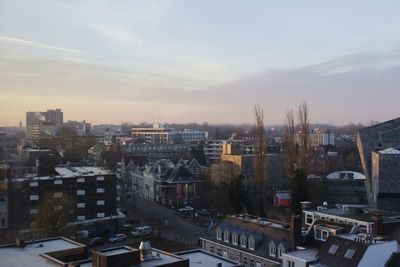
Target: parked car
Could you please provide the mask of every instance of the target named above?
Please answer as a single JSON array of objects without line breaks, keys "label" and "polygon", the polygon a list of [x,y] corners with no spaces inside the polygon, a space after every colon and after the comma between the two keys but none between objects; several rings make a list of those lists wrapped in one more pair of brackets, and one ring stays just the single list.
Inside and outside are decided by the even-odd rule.
[{"label": "parked car", "polygon": [[100,237],[93,237],[95,238],[91,238],[88,243],[88,246],[98,246],[103,244],[104,242],[104,240]]},{"label": "parked car", "polygon": [[119,234],[117,234],[109,238],[109,242],[112,243],[121,242],[126,241],[126,235],[121,233]]},{"label": "parked car", "polygon": [[185,206],[184,208],[179,209],[179,212],[184,213],[189,213],[193,212],[194,208],[193,210],[193,207],[189,206]]},{"label": "parked car", "polygon": [[150,235],[152,234],[152,227],[150,226],[142,226],[134,229],[131,233],[132,237],[140,237]]},{"label": "parked car", "polygon": [[133,230],[133,226],[130,224],[125,224],[124,226],[123,224],[123,229],[124,231],[128,231],[128,232]]},{"label": "parked car", "polygon": [[207,209],[203,209],[201,210],[197,213],[201,216],[210,216],[211,214]]}]

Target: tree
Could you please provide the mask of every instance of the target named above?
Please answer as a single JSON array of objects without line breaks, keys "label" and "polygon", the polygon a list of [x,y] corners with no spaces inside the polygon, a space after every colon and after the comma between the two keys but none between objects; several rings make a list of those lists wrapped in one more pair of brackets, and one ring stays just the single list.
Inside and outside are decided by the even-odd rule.
[{"label": "tree", "polygon": [[308,109],[307,104],[308,103],[304,102],[299,106],[298,111],[298,118],[300,131],[299,136],[299,157],[298,168],[302,169],[305,175],[308,175],[309,168],[310,146],[310,140],[309,136],[310,132],[310,126]]},{"label": "tree", "polygon": [[49,193],[44,196],[40,202],[37,207],[38,211],[32,223],[32,230],[36,231],[40,231],[44,232],[46,236],[57,236],[59,233],[61,228],[69,222],[71,217],[70,211],[73,207],[73,202],[71,198],[66,196],[60,197],[56,197],[51,193]]},{"label": "tree", "polygon": [[301,214],[301,206],[300,202],[308,200],[307,181],[307,177],[304,172],[303,170],[299,169],[295,171],[295,175],[294,176],[291,180],[290,188],[291,198],[292,212],[297,215]]},{"label": "tree", "polygon": [[295,120],[293,110],[287,110],[286,112],[285,123],[285,133],[283,137],[284,155],[284,164],[287,175],[290,179],[292,179],[294,175],[295,166],[297,162],[297,152],[296,143],[295,124]]},{"label": "tree", "polygon": [[256,196],[256,202],[255,204],[256,210],[260,216],[266,216],[267,198],[267,186],[266,188],[267,180],[267,174],[266,170],[267,164],[267,157],[265,149],[266,149],[265,133],[264,122],[264,113],[263,109],[260,105],[256,105],[254,109],[254,114],[256,122],[256,129],[258,150],[257,153],[258,153],[256,161],[255,171],[256,177],[256,185],[258,185],[258,190],[255,190],[256,192],[258,191],[258,199]]}]

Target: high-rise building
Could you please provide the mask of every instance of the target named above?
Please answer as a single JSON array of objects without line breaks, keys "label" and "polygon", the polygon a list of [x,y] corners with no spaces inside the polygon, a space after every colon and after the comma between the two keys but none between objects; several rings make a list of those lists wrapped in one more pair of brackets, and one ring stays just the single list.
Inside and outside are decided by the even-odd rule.
[{"label": "high-rise building", "polygon": [[37,141],[40,137],[41,133],[45,133],[51,135],[56,134],[61,128],[63,124],[63,113],[60,109],[48,110],[45,112],[26,112],[26,124],[27,138],[33,141]]}]

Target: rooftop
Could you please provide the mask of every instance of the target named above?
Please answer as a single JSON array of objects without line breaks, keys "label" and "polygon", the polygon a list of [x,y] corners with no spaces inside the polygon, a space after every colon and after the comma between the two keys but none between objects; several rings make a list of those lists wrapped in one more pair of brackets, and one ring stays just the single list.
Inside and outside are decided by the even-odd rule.
[{"label": "rooftop", "polygon": [[95,175],[103,175],[110,174],[110,171],[104,169],[104,168],[88,166],[84,166],[86,167],[56,167],[55,170],[58,174],[64,177],[86,176]]},{"label": "rooftop", "polygon": [[289,258],[294,258],[300,260],[304,262],[311,262],[315,260],[318,253],[318,250],[313,248],[309,248],[311,249],[307,249],[292,251],[293,252],[284,253],[283,255]]},{"label": "rooftop", "polygon": [[14,244],[12,245],[0,246],[0,253],[1,265],[9,267],[32,266],[38,266],[42,267],[55,266],[59,266],[59,265],[41,256],[41,254],[63,250],[83,247],[85,246],[65,238],[55,238],[53,239],[41,240],[29,243],[28,243],[23,247],[18,247]]},{"label": "rooftop", "polygon": [[227,260],[223,258],[206,252],[202,250],[190,250],[192,251],[187,251],[176,253],[178,255],[189,259],[189,266],[192,267],[214,267],[219,263],[223,264],[222,265],[221,267],[228,267],[241,266],[240,264],[233,261]]},{"label": "rooftop", "polygon": [[140,265],[136,265],[139,267],[152,267],[162,265],[171,264],[169,263],[179,262],[183,260],[185,258],[181,258],[183,257],[177,255],[171,254],[158,250],[152,248],[151,251],[151,259],[143,262],[142,261]]}]

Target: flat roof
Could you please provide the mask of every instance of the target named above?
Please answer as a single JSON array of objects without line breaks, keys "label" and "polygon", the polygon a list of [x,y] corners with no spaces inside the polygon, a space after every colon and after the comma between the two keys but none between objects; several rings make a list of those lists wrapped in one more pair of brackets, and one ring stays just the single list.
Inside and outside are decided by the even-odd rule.
[{"label": "flat roof", "polygon": [[141,262],[141,264],[135,266],[146,267],[152,267],[177,262],[184,260],[185,259],[181,257],[176,255],[163,252],[152,248],[151,251],[152,259],[147,261]]},{"label": "flat roof", "polygon": [[371,218],[371,214],[365,213],[359,213],[357,210],[353,209],[344,210],[340,209],[330,208],[331,209],[315,210],[305,210],[305,212],[310,212],[317,213],[325,215],[336,216],[364,222],[374,222]]},{"label": "flat roof", "polygon": [[41,240],[30,243],[26,243],[25,247],[18,247],[15,245],[8,245],[0,247],[0,256],[1,266],[13,267],[28,266],[39,267],[58,266],[60,265],[41,256],[40,254],[69,249],[82,247],[83,245],[64,238],[55,238],[53,239]]},{"label": "flat roof", "polygon": [[86,176],[95,175],[103,175],[110,174],[111,172],[103,168],[98,167],[86,166],[84,167],[56,167],[55,170],[58,174],[64,177]]},{"label": "flat roof", "polygon": [[308,262],[316,260],[316,257],[318,253],[318,251],[319,250],[310,248],[311,249],[298,250],[290,252],[284,253],[282,254],[285,256],[292,258],[298,259],[305,262]]},{"label": "flat roof", "polygon": [[194,250],[192,251],[188,251],[177,253],[176,254],[178,255],[189,259],[189,263],[190,267],[213,267],[217,266],[218,263],[222,263],[222,267],[227,267],[242,266],[238,263],[233,261],[227,260],[223,258],[206,252],[202,250]]},{"label": "flat roof", "polygon": [[117,248],[107,250],[103,250],[99,251],[98,252],[107,256],[110,256],[122,254],[134,251],[124,247],[119,247]]}]

